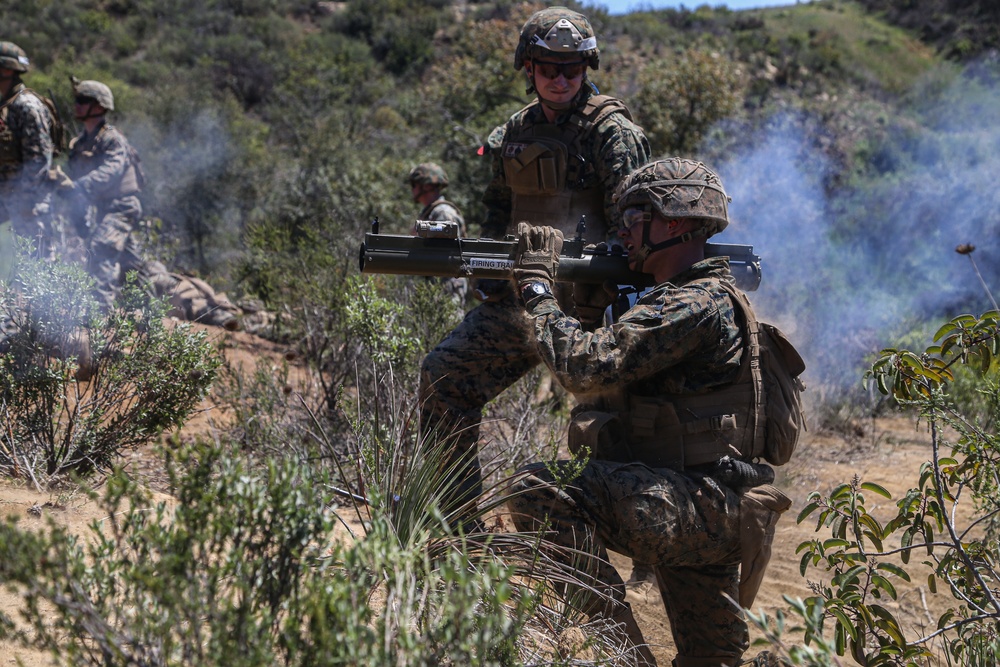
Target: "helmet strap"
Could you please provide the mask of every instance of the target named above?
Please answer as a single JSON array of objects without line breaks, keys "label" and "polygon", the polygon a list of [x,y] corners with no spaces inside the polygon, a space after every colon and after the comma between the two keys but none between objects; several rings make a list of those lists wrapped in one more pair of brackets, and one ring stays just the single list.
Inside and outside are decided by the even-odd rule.
[{"label": "helmet strap", "polygon": [[651,220],[644,225],[642,245],[636,254],[636,259],[635,270],[641,272],[644,260],[651,254],[656,252],[700,238],[707,238],[709,235],[707,227],[701,227],[693,231],[687,232],[680,235],[655,244],[651,243],[650,238],[650,234]]}]

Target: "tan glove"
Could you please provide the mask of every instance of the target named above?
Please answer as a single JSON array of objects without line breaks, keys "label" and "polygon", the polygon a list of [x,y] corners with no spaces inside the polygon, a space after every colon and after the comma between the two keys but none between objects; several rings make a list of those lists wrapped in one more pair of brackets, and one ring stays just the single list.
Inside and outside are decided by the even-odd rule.
[{"label": "tan glove", "polygon": [[68,194],[74,191],[76,186],[72,179],[62,170],[61,166],[56,166],[48,171],[49,180],[55,184],[57,193],[61,195]]},{"label": "tan glove", "polygon": [[564,239],[561,230],[545,226],[533,226],[526,222],[520,222],[517,229],[518,243],[514,259],[513,277],[519,288],[527,283],[539,281],[548,284],[550,288],[554,280]]}]

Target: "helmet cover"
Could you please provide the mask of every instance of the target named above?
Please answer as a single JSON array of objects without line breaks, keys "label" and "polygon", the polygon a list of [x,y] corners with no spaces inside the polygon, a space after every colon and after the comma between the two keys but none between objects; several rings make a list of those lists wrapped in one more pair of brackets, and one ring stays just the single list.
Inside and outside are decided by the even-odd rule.
[{"label": "helmet cover", "polygon": [[74,91],[76,95],[88,97],[94,99],[100,106],[109,111],[114,110],[114,101],[112,93],[109,87],[101,82],[90,80],[86,80],[75,84]]},{"label": "helmet cover", "polygon": [[21,48],[12,42],[6,41],[0,42],[0,68],[9,69],[20,73],[24,73],[28,71],[30,66],[30,62],[25,51]]},{"label": "helmet cover", "polygon": [[675,157],[652,162],[632,172],[619,185],[614,195],[614,201],[619,212],[631,207],[651,206],[666,219],[694,219],[702,221],[708,236],[721,232],[729,225],[728,203],[732,200],[726,193],[717,174],[702,163],[688,159]]},{"label": "helmet cover", "polygon": [[528,19],[522,28],[518,45],[515,52],[514,61],[514,70],[520,70],[524,66],[524,61],[536,58],[546,58],[560,60],[585,60],[595,71],[599,66],[599,51],[594,31],[588,19],[583,15],[564,7],[555,6],[537,12]]},{"label": "helmet cover", "polygon": [[447,186],[449,182],[446,172],[440,165],[433,163],[420,163],[410,171],[407,181],[410,185],[424,184],[435,185],[443,188]]}]

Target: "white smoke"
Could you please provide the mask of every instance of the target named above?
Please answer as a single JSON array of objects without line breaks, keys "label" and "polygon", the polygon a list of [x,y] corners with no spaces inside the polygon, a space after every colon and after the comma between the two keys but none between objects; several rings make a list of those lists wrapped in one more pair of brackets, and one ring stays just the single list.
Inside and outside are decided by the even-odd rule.
[{"label": "white smoke", "polygon": [[926,322],[936,326],[964,311],[978,315],[993,307],[968,258],[955,252],[956,246],[969,242],[977,248],[972,256],[988,287],[1000,287],[1000,244],[996,235],[1000,213],[1000,191],[995,184],[1000,173],[1000,97],[995,64],[970,68],[945,88],[915,92],[911,98],[921,100],[912,114],[920,123],[902,119],[890,127],[891,135],[873,159],[885,162],[882,175],[832,193],[826,184],[833,165],[807,138],[802,117],[775,116],[745,149],[715,165],[731,197],[731,227],[715,241],[752,244],[762,258],[763,278],[760,290],[750,296],[763,317],[783,327],[803,353],[813,381],[861,386],[859,371],[866,356],[894,343],[893,336]]}]

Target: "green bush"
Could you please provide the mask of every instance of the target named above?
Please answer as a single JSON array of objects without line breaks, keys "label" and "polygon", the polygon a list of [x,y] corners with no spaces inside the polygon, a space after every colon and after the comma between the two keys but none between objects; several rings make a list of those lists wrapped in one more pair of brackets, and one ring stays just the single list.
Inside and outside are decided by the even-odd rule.
[{"label": "green bush", "polygon": [[[24,597],[29,630],[15,632],[11,619],[0,615],[4,635],[23,644],[50,650],[58,665],[143,664],[168,665],[439,665],[517,665],[538,649],[519,640],[526,626],[541,614],[552,624],[556,615],[538,607],[537,580],[548,571],[537,563],[537,537],[484,532],[468,536],[455,535],[440,511],[442,449],[426,440],[406,447],[405,410],[393,411],[358,426],[356,456],[363,462],[368,506],[343,504],[344,496],[358,498],[334,485],[328,468],[304,465],[293,457],[253,459],[230,447],[195,446],[164,454],[171,500],[157,499],[121,471],[110,477],[99,501],[108,518],[93,523],[85,535],[75,536],[51,522],[45,531],[24,531],[12,520],[0,527],[0,580]],[[363,535],[335,535],[335,527],[352,514],[362,520]]]},{"label": "green bush", "polygon": [[[848,655],[862,665],[926,665],[936,644],[950,664],[970,666],[994,665],[1000,648],[998,583],[1000,579],[997,517],[1000,512],[1000,441],[992,429],[983,428],[981,418],[958,409],[952,395],[958,367],[979,377],[977,391],[984,395],[990,410],[989,423],[996,423],[1000,388],[988,375],[1000,350],[1000,313],[992,310],[980,317],[961,315],[942,326],[934,337],[936,344],[919,353],[901,349],[884,349],[865,376],[880,392],[919,412],[931,435],[931,459],[920,468],[915,485],[896,501],[896,514],[875,514],[872,499],[892,499],[887,489],[856,477],[825,494],[813,492],[797,520],[816,520],[817,531],[826,530],[830,536],[805,542],[798,546],[802,576],[811,570],[824,581],[812,585],[815,596],[792,602],[790,613],[798,625],[788,630],[785,613],[772,620],[762,614],[752,618],[768,635],[763,641],[779,648],[795,665],[830,665],[834,655]],[[931,594],[947,591],[950,603],[931,629],[914,629],[893,610],[899,587],[925,578]],[[806,647],[789,646],[785,632],[803,632]]]},{"label": "green bush", "polygon": [[201,401],[212,382],[221,359],[203,332],[195,332],[187,325],[168,327],[163,320],[165,304],[151,299],[134,285],[127,286],[113,310],[102,316],[91,294],[94,283],[79,267],[20,256],[14,280],[0,282],[0,314],[7,329],[0,353],[0,420],[6,425],[0,434],[0,473],[33,480],[37,485],[71,473],[83,475],[109,470],[121,454],[155,440],[166,428],[179,426]]},{"label": "green bush", "polygon": [[634,97],[637,119],[649,138],[654,155],[692,155],[697,148],[703,136],[716,122],[725,118],[736,109],[742,96],[739,69],[724,53],[692,48],[676,56],[650,62],[640,73],[640,90]]}]

